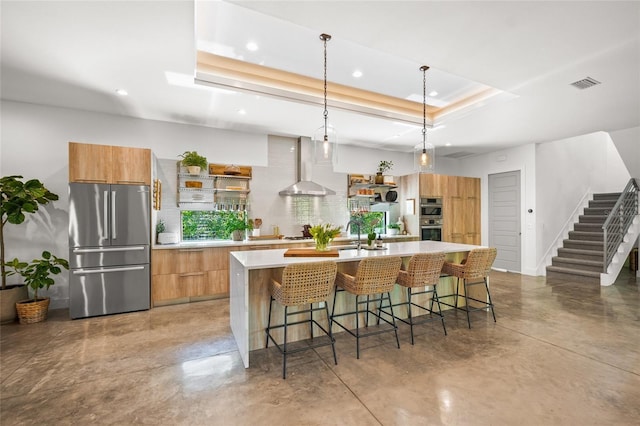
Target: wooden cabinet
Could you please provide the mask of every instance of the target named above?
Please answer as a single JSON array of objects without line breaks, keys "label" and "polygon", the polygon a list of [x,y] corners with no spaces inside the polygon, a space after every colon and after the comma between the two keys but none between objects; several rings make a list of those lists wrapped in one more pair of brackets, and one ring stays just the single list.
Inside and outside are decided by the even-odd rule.
[{"label": "wooden cabinet", "polygon": [[149,149],[90,144],[69,142],[69,182],[100,183],[147,185],[151,185],[151,150]]},{"label": "wooden cabinet", "polygon": [[158,249],[152,250],[152,298],[154,306],[175,303],[185,303],[194,300],[229,296],[229,254],[230,248],[221,247],[213,248],[191,249]]},{"label": "wooden cabinet", "polygon": [[420,197],[442,197],[443,205],[443,213],[442,236],[443,241],[479,245],[481,241],[481,196],[480,179],[476,178],[430,174],[420,174]]}]

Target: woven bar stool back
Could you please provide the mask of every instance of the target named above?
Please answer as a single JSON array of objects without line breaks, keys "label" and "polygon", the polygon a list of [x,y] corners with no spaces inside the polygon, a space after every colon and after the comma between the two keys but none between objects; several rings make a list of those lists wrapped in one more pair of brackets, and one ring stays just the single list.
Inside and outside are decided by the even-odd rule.
[{"label": "woven bar stool back", "polygon": [[[356,351],[358,360],[360,353],[360,338],[372,335],[394,331],[397,347],[400,347],[395,320],[392,309],[390,313],[380,310],[385,296],[391,305],[390,292],[395,284],[402,262],[401,257],[375,257],[364,259],[359,262],[355,277],[341,272],[337,272],[336,283],[336,291],[331,318],[331,325],[335,324],[356,338]],[[338,292],[343,290],[355,296],[355,310],[342,313],[336,313],[335,304]],[[380,325],[380,319],[392,327],[377,327],[373,330],[365,331],[360,326],[360,313],[365,314],[365,321],[364,328],[368,330],[369,320],[369,314],[376,316]],[[355,315],[355,329],[353,330],[338,321],[337,318],[351,315]],[[374,305],[378,302],[378,310],[373,312],[370,308],[370,303]],[[365,308],[360,311],[360,304],[366,304]],[[390,320],[380,315],[384,314],[390,316]]]},{"label": "woven bar stool back", "polygon": [[[337,366],[337,359],[335,349],[335,340],[328,326],[328,330],[313,317],[313,313],[317,311],[324,311],[328,324],[330,320],[327,300],[334,287],[337,269],[337,264],[331,261],[287,265],[284,269],[282,275],[282,283],[272,279],[270,283],[270,290],[271,294],[268,318],[268,324],[266,330],[266,348],[271,340],[283,355],[282,377],[286,380],[286,363],[288,354],[331,344],[335,363]],[[312,341],[314,337],[314,325],[328,336],[328,340],[313,343],[296,349],[288,349],[287,336],[288,327],[299,324],[309,324],[309,334]],[[284,323],[271,326],[272,308],[274,300],[284,306]],[[284,337],[282,345],[278,344],[270,331],[277,328],[284,328]],[[288,322],[288,317],[309,313],[309,318],[293,322]],[[308,309],[289,311],[288,307],[308,305]],[[323,306],[318,305],[314,308],[314,303],[324,302]]]},{"label": "woven bar stool back", "polygon": [[398,284],[408,288],[416,287],[433,286],[438,284],[445,258],[445,253],[441,252],[435,253],[422,253],[414,255],[410,258],[409,263],[406,270],[401,270],[398,276]]},{"label": "woven bar stool back", "polygon": [[[497,248],[482,248],[471,250],[464,263],[456,264],[448,262],[444,263],[442,273],[459,278],[456,288],[454,308],[462,309],[458,307],[459,283],[462,278],[464,286],[465,310],[467,314],[468,326],[471,328],[470,318],[469,313],[473,311],[490,309],[495,323],[496,320],[494,308],[488,285],[488,277],[497,254]],[[479,300],[468,295],[468,291],[469,287],[479,284],[484,284],[487,295],[487,300]],[[469,307],[469,301],[477,302],[483,305],[482,307]]]},{"label": "woven bar stool back", "polygon": [[283,269],[282,280],[282,284],[272,279],[270,289],[274,299],[284,306],[293,306],[318,302],[327,300],[334,287],[337,266],[335,262],[330,261],[326,262],[318,262],[289,265]]},{"label": "woven bar stool back", "polygon": [[381,257],[379,258],[367,258],[360,261],[355,277],[351,277],[345,274],[338,274],[338,279],[337,284],[353,294],[360,295],[383,293],[391,291],[396,281],[397,275],[402,263],[401,257]]}]

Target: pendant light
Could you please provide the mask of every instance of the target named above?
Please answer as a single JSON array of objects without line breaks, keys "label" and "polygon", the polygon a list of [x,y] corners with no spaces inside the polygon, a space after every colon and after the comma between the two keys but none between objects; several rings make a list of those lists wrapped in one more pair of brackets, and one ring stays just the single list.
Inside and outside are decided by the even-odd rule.
[{"label": "pendant light", "polygon": [[422,145],[417,145],[414,149],[414,155],[415,169],[420,173],[433,173],[435,165],[435,147],[431,144],[427,142],[426,113],[426,72],[429,68],[428,66],[424,65],[419,68],[423,73],[423,117],[422,140]]},{"label": "pendant light", "polygon": [[328,124],[327,95],[327,42],[331,40],[331,36],[327,34],[321,34],[319,39],[323,41],[324,47],[324,110],[323,114],[324,120],[324,124],[314,133],[313,142],[313,162],[315,165],[328,166],[333,166],[337,161],[337,152],[336,133],[334,128]]}]

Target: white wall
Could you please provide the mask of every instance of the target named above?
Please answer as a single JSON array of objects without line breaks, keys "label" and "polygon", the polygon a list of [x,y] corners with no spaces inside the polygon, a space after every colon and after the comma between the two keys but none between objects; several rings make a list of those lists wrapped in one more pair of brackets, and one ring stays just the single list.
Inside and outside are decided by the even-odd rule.
[{"label": "white wall", "polygon": [[633,128],[610,132],[611,137],[626,166],[629,173],[632,177],[640,178],[640,127],[635,127]]},{"label": "white wall", "polygon": [[[488,246],[488,175],[493,174],[514,171],[520,171],[521,177],[521,225],[522,229],[521,248],[521,273],[528,275],[536,275],[536,243],[537,239],[536,232],[536,182],[535,149],[533,144],[498,151],[483,155],[475,156],[459,160],[458,168],[451,167],[450,174],[462,176],[481,178],[481,212],[482,218],[481,222],[482,244]],[[527,213],[527,209],[532,209],[533,213]]]}]

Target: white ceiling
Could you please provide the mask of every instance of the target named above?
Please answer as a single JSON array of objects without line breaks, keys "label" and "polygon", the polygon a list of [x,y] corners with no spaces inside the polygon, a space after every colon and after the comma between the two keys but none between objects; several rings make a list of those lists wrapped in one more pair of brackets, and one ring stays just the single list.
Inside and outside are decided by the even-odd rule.
[{"label": "white ceiling", "polygon": [[[207,5],[234,12],[213,23],[201,13],[196,37],[194,1],[69,1],[1,1],[1,99],[68,107],[136,117],[279,135],[310,136],[323,123],[321,106],[289,102],[260,95],[194,84],[196,38],[200,48],[226,50],[229,56],[318,78],[322,77],[322,44],[317,37],[322,32],[333,35],[328,45],[328,79],[400,97],[422,94],[422,76],[418,66],[425,64],[431,67],[427,75],[428,92],[440,84],[441,97],[428,100],[432,103],[451,101],[459,87],[485,85],[504,92],[485,103],[442,118],[428,134],[439,156],[459,152],[483,152],[509,146],[554,140],[601,130],[607,131],[640,126],[640,2],[596,1],[492,2],[476,1],[408,2],[242,1],[221,5]],[[337,129],[339,142],[406,150],[421,141],[421,127],[329,108],[329,119]],[[580,91],[569,84],[588,76],[603,83]],[[363,68],[364,76],[355,83],[350,74],[354,67]],[[249,53],[244,46],[250,39],[259,44],[259,51]],[[114,93],[117,88],[125,88],[130,96],[120,97]],[[445,86],[452,78],[456,85]]]}]

